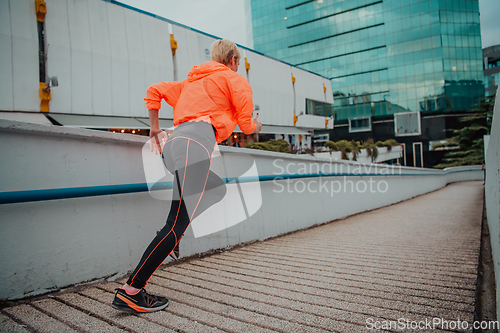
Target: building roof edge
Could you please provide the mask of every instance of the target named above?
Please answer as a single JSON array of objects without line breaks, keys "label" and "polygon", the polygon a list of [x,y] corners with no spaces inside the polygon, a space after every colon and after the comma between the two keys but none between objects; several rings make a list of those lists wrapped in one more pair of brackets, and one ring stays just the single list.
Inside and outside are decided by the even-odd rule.
[{"label": "building roof edge", "polygon": [[[117,5],[127,9],[135,11],[152,17],[190,30],[207,36],[212,38],[221,39],[221,37],[213,35],[197,29],[191,27],[152,13],[129,5],[115,0],[102,0],[102,1]],[[329,80],[329,78],[319,74],[299,67],[281,60],[272,57],[250,48],[236,43],[235,44],[239,47],[244,49],[255,53],[265,57],[282,63],[309,73],[320,77],[324,79]]]}]

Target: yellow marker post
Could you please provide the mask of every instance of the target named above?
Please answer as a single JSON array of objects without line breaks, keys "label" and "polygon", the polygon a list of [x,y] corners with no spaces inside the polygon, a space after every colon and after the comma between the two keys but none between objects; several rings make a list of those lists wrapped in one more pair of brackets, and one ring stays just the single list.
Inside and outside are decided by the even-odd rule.
[{"label": "yellow marker post", "polygon": [[40,22],[44,22],[44,18],[47,12],[46,4],[44,0],[35,0],[36,11],[37,15],[37,21]]},{"label": "yellow marker post", "polygon": [[40,82],[40,88],[39,93],[41,102],[40,103],[40,111],[43,112],[49,112],[49,103],[51,99],[51,93],[47,86],[44,82]]},{"label": "yellow marker post", "polygon": [[172,34],[170,34],[170,42],[172,53],[172,55],[175,55],[176,51],[176,50],[178,47],[177,42],[174,38],[174,35]]}]

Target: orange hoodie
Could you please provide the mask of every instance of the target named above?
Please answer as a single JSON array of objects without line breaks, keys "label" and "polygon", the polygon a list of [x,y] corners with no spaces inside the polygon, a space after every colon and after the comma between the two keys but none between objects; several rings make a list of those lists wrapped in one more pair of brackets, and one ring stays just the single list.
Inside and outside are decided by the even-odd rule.
[{"label": "orange hoodie", "polygon": [[213,61],[208,61],[198,66],[194,66],[189,73],[187,79],[179,82],[164,82],[151,85],[147,91],[146,104],[147,108],[159,110],[161,106],[161,98],[174,108],[174,126],[186,121],[194,120],[209,115],[212,125],[217,129],[217,142],[219,143],[229,137],[238,123],[241,130],[246,134],[251,134],[255,129],[255,125],[252,119],[252,114],[254,106],[252,100],[252,90],[247,80],[241,75],[233,71],[223,64]]}]

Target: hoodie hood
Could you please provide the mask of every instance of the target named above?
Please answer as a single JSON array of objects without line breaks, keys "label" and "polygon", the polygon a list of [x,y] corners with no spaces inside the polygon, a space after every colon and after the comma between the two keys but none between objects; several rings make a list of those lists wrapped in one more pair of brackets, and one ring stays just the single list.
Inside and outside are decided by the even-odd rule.
[{"label": "hoodie hood", "polygon": [[188,74],[187,78],[188,82],[191,82],[202,79],[207,76],[220,71],[230,70],[229,68],[221,63],[214,61],[208,61],[198,66],[194,66]]}]

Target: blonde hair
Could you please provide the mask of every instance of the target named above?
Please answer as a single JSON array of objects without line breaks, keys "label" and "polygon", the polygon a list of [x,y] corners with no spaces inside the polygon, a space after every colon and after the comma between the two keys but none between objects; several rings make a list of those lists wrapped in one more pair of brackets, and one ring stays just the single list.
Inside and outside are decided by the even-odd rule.
[{"label": "blonde hair", "polygon": [[225,65],[229,64],[233,56],[235,57],[235,61],[238,61],[241,57],[241,56],[237,47],[234,43],[225,39],[221,39],[223,40],[218,40],[214,42],[211,46],[211,59],[214,61],[219,62]]}]

